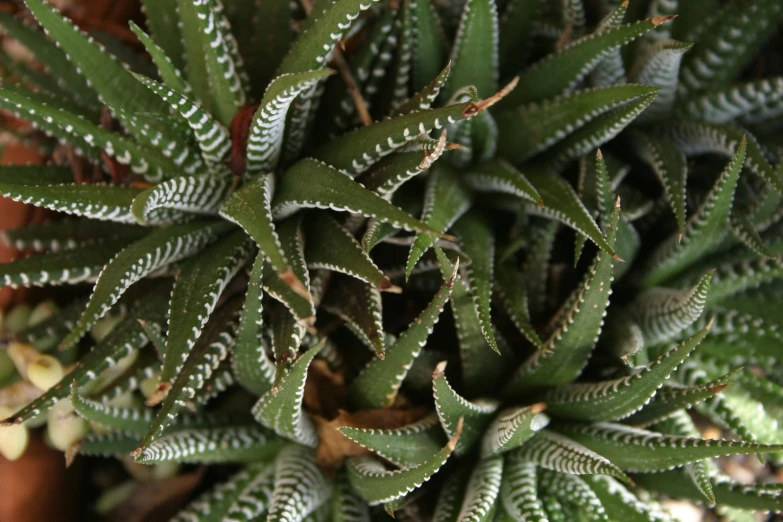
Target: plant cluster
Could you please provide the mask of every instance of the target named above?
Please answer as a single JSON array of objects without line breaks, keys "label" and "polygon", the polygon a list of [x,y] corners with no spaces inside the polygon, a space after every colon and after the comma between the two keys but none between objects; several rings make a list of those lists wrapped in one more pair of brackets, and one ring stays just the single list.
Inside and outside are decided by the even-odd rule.
[{"label": "plant cluster", "polygon": [[773,466],[783,455],[782,313],[777,308],[783,273],[783,76],[771,77],[764,50],[783,18],[781,0],[728,1],[356,0],[143,0],[147,28],[131,24],[145,54],[108,35],[87,35],[43,0],[25,0],[28,17],[0,13],[0,27],[33,53],[41,67],[0,56],[7,74],[0,90],[0,106],[46,134],[30,136],[52,158],[49,165],[0,168],[0,195],[70,216],[5,233],[10,244],[36,253],[0,267],[0,279],[9,286],[94,285],[89,293],[59,289],[45,318],[6,329],[2,451],[15,457],[24,450],[25,427],[48,422],[51,441],[72,459],[82,455],[129,458],[141,464],[200,463],[240,466],[235,473],[190,503],[174,520],[369,521],[393,515],[436,522],[669,521],[660,498],[691,498],[732,521],[783,509],[783,485],[735,482],[713,458],[756,453]]}]

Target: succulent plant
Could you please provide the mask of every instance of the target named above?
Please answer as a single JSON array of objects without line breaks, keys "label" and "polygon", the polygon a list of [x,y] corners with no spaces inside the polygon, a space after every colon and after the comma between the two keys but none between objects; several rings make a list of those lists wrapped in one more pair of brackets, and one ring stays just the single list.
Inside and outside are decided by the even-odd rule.
[{"label": "succulent plant", "polygon": [[668,520],[661,498],[688,498],[732,520],[783,509],[781,484],[737,482],[713,458],[756,453],[774,465],[783,455],[783,372],[776,366],[783,344],[783,314],[776,307],[783,270],[783,141],[783,77],[770,77],[761,52],[783,19],[780,0],[712,1],[444,0],[302,0],[143,0],[147,30],[131,25],[146,55],[109,35],[87,35],[43,0],[24,0],[43,32],[22,17],[0,12],[4,32],[28,48],[42,67],[5,58],[0,106],[46,133],[28,136],[52,157],[49,165],[0,168],[0,195],[71,216],[5,233],[10,244],[36,253],[0,267],[5,286],[81,285],[56,296],[62,307],[29,327],[8,329],[9,358],[20,371],[5,371],[2,385],[23,387],[36,398],[3,404],[6,427],[71,420],[64,436],[49,436],[67,455],[132,456],[137,463],[206,463],[235,473],[190,503],[174,520],[363,521],[392,515],[446,521]]}]

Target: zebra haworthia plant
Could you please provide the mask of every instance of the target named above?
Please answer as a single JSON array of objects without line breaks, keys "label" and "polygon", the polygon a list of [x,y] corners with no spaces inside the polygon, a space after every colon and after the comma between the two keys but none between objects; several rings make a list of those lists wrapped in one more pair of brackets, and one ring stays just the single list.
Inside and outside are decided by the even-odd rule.
[{"label": "zebra haworthia plant", "polygon": [[[147,24],[130,26],[142,46],[133,48],[110,36],[85,33],[44,0],[25,0],[18,14],[0,13],[0,27],[35,56],[34,64],[4,57],[0,107],[43,131],[26,135],[51,159],[47,165],[0,168],[0,195],[58,212],[52,221],[5,232],[8,243],[33,254],[0,266],[4,286],[79,286],[54,298],[63,305],[28,323],[12,313],[3,328],[0,452],[15,457],[23,452],[28,429],[48,422],[51,442],[69,455],[118,457],[144,464],[209,463],[208,480],[219,482],[185,507],[173,520],[362,521],[418,516],[438,522],[671,520],[660,500],[683,497],[732,520],[783,510],[783,486],[772,483],[739,484],[712,458],[755,453],[772,466],[783,457],[783,374],[781,370],[783,274],[783,82],[778,45],[783,6],[779,0],[729,1],[357,0],[142,0]],[[705,425],[723,437],[704,439]]]}]

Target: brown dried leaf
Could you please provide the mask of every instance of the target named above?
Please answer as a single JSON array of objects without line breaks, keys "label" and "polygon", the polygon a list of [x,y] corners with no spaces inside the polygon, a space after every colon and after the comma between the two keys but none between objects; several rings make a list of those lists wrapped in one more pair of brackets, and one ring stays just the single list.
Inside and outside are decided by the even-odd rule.
[{"label": "brown dried leaf", "polygon": [[169,520],[182,506],[187,497],[198,485],[204,473],[203,467],[191,473],[185,474],[165,479],[142,483],[136,488],[131,497],[113,509],[106,517],[107,522],[161,522]]},{"label": "brown dried leaf", "polygon": [[332,419],[338,416],[339,409],[345,402],[347,390],[342,372],[336,373],[331,370],[324,359],[316,359],[310,365],[305,386],[303,401],[305,409],[315,416],[327,419]]},{"label": "brown dried leaf", "polygon": [[317,462],[323,469],[336,470],[341,467],[345,458],[350,456],[371,455],[369,451],[345,437],[338,429],[342,427],[347,427],[378,429],[392,429],[408,425],[422,418],[427,414],[427,410],[422,408],[414,409],[379,409],[363,410],[353,413],[343,410],[339,410],[337,417],[332,420],[327,420],[321,417],[315,417],[316,424],[320,443],[316,453]]}]

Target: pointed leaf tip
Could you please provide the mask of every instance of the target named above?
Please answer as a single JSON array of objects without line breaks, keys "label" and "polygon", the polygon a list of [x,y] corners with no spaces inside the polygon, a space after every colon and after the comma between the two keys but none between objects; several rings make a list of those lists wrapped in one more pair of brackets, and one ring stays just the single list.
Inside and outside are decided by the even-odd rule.
[{"label": "pointed leaf tip", "polygon": [[433,372],[433,379],[438,379],[443,376],[445,375],[445,370],[447,365],[447,361],[441,361],[441,362],[437,364],[434,371]]},{"label": "pointed leaf tip", "polygon": [[664,23],[674,19],[679,15],[674,15],[660,16],[654,17],[650,19],[650,22],[656,27]]},{"label": "pointed leaf tip", "polygon": [[469,103],[462,113],[463,118],[470,118],[488,109],[500,101],[513,91],[519,82],[520,78],[519,76],[515,76],[509,83],[493,95],[483,100]]}]

